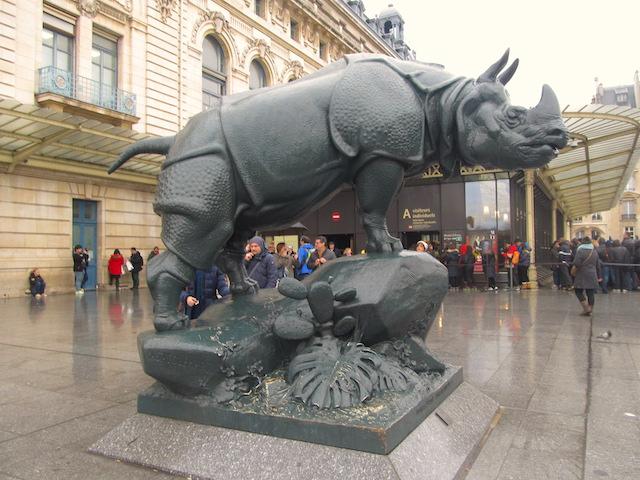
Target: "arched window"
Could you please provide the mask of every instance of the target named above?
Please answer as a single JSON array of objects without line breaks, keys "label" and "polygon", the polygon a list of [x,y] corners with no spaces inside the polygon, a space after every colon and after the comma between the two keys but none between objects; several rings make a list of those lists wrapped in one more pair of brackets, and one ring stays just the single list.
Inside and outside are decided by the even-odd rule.
[{"label": "arched window", "polygon": [[253,60],[250,65],[249,72],[249,86],[250,90],[261,88],[267,86],[266,75],[264,68],[261,63],[257,60]]},{"label": "arched window", "polygon": [[392,32],[393,26],[392,22],[389,20],[384,23],[384,33],[387,34]]},{"label": "arched window", "polygon": [[224,52],[218,41],[212,36],[208,36],[204,38],[203,47],[202,72],[202,102],[203,110],[207,109],[214,105],[221,96],[226,94],[226,61]]}]

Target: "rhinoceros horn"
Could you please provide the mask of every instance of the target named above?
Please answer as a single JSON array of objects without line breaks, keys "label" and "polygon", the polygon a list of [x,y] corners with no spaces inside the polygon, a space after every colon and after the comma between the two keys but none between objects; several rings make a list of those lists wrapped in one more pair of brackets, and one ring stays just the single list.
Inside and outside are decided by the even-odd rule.
[{"label": "rhinoceros horn", "polygon": [[498,78],[499,81],[503,86],[507,84],[517,70],[519,63],[519,59],[515,59],[514,61]]},{"label": "rhinoceros horn", "polygon": [[548,84],[543,85],[541,98],[538,104],[528,112],[537,117],[542,117],[542,118],[550,116],[561,117],[561,114],[558,100],[553,90]]},{"label": "rhinoceros horn", "polygon": [[505,66],[507,64],[510,50],[508,48],[500,59],[492,65],[483,73],[477,78],[477,83],[491,82],[495,82],[498,74],[500,73]]}]

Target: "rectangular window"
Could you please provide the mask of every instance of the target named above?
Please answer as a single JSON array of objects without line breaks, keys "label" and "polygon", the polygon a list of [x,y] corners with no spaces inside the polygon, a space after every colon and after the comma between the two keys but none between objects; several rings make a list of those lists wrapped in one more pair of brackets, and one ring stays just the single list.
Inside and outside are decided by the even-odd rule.
[{"label": "rectangular window", "polygon": [[628,97],[627,93],[619,93],[621,94],[616,94],[616,103],[619,105],[626,105],[628,101]]},{"label": "rectangular window", "polygon": [[298,42],[299,38],[299,33],[298,24],[295,20],[291,20],[290,23],[290,37]]},{"label": "rectangular window", "polygon": [[591,218],[593,222],[594,221],[600,221],[602,220],[602,216],[601,213],[597,212],[597,213],[592,214]]},{"label": "rectangular window", "polygon": [[628,226],[624,227],[624,232],[629,234],[631,238],[635,236],[635,231],[633,226]]},{"label": "rectangular window", "polygon": [[265,18],[265,4],[264,0],[254,0],[254,10],[256,15]]},{"label": "rectangular window", "polygon": [[327,47],[325,42],[321,41],[319,43],[319,55],[321,59],[326,60],[327,60]]},{"label": "rectangular window", "polygon": [[73,38],[65,34],[52,29],[44,25],[42,33],[42,67],[51,67],[62,70],[66,72],[73,72]]},{"label": "rectangular window", "polygon": [[92,92],[84,92],[90,94],[93,103],[96,103],[106,108],[115,109],[117,105],[117,42],[95,33],[94,32],[92,46],[92,78],[95,82],[90,88]]}]

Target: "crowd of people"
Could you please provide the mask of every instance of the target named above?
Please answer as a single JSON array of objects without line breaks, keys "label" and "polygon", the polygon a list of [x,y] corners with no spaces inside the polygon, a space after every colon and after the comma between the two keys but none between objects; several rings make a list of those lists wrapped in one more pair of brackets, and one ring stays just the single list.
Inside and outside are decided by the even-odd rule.
[{"label": "crowd of people", "polygon": [[[553,261],[550,265],[555,289],[573,290],[583,307],[583,314],[590,314],[594,305],[594,294],[598,291],[604,293],[638,291],[640,286],[640,241],[626,233],[622,241],[599,239],[595,241],[588,238],[555,241],[551,250]],[[506,242],[497,254],[491,240],[483,239],[472,243],[466,242],[459,245],[450,242],[442,251],[436,242],[420,241],[412,247],[415,251],[429,254],[440,260],[447,269],[450,289],[475,288],[474,272],[481,270],[489,292],[497,290],[496,277],[501,265],[508,273],[510,286],[517,290],[529,285],[529,270],[531,254],[528,244],[517,239],[513,242]],[[353,256],[352,248],[339,249],[324,236],[316,236],[312,244],[310,237],[301,236],[297,250],[283,242],[267,244],[261,236],[255,236],[247,243],[244,261],[248,276],[262,289],[275,288],[282,278],[289,277],[301,280],[325,264],[341,256]],[[184,290],[180,305],[192,318],[196,318],[208,305],[231,294],[228,279],[215,265],[209,270],[198,270],[192,283]],[[145,263],[140,252],[132,246],[129,257],[123,256],[119,249],[115,249],[108,261],[109,284],[119,291],[121,276],[131,273],[132,289],[139,289],[139,274]],[[73,250],[74,283],[76,294],[84,293],[91,253],[81,245],[76,245]],[[36,267],[29,274],[29,291],[35,299],[45,296],[46,282]],[[160,253],[157,245],[148,255],[147,262]]]},{"label": "crowd of people", "polygon": [[498,291],[496,283],[497,267],[501,261],[509,275],[509,284],[517,290],[529,284],[528,272],[530,264],[531,251],[527,243],[517,239],[512,243],[507,241],[497,256],[494,250],[492,242],[486,239],[471,243],[466,242],[458,246],[451,242],[440,254],[437,242],[418,241],[415,247],[415,251],[428,253],[441,261],[447,268],[450,288],[454,290],[460,289],[477,288],[473,274],[477,265],[481,268],[487,285],[487,289],[491,291]]},{"label": "crowd of people", "polygon": [[[603,293],[616,292],[626,293],[630,291],[638,291],[640,271],[640,240],[632,238],[629,234],[625,234],[622,240],[607,240],[600,238],[596,241],[590,241],[594,248],[594,255],[598,261],[598,284],[594,287]],[[554,288],[569,290],[575,289],[574,275],[570,271],[575,262],[578,250],[584,240],[575,239],[569,240],[560,239],[554,242],[551,252],[554,260],[552,268],[554,276]]]}]

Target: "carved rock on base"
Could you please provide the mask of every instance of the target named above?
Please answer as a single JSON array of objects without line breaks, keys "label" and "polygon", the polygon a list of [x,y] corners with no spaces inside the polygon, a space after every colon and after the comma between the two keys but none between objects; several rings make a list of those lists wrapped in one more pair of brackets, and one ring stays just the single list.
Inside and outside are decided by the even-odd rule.
[{"label": "carved rock on base", "polygon": [[[158,333],[146,332],[138,337],[139,351],[145,372],[175,392],[186,395],[209,394],[221,401],[227,401],[233,391],[241,392],[257,381],[258,377],[276,369],[289,359],[297,343],[278,338],[274,332],[274,323],[281,317],[300,316],[312,322],[313,317],[307,301],[284,297],[274,288],[209,307],[198,319],[197,327],[187,330]],[[370,346],[383,341],[394,340],[404,344],[413,337],[412,345],[406,347],[398,358],[401,364],[417,371],[438,371],[442,365],[428,354],[424,340],[447,291],[447,270],[429,254],[404,251],[399,253],[342,258],[328,263],[305,279],[304,284],[308,286],[317,281],[327,281],[333,276],[332,289],[337,293],[354,287],[357,292],[356,298],[342,303],[336,302],[334,307],[336,318],[355,317],[357,325],[353,334],[355,341]]]}]

